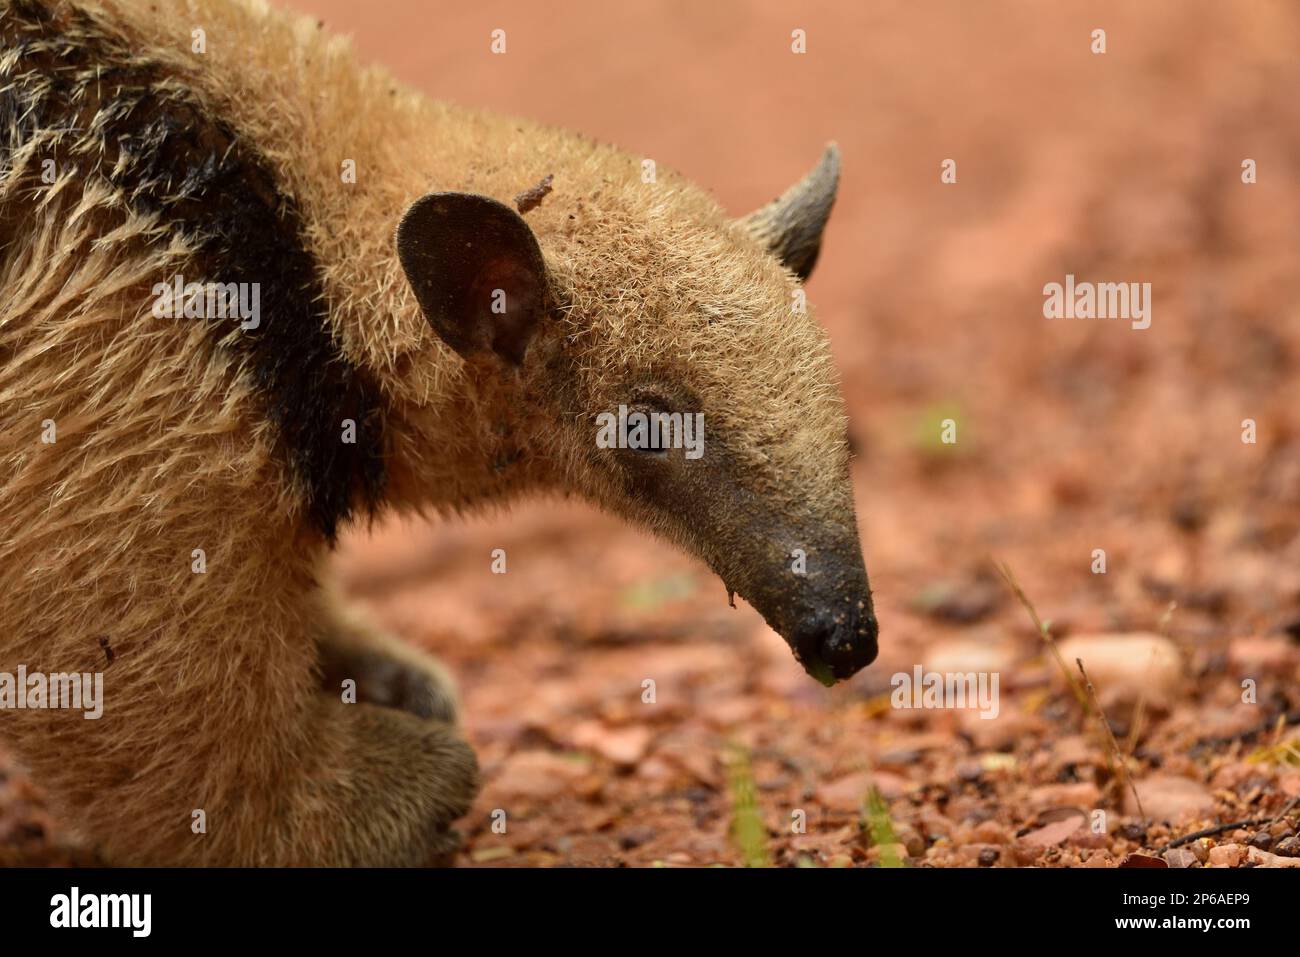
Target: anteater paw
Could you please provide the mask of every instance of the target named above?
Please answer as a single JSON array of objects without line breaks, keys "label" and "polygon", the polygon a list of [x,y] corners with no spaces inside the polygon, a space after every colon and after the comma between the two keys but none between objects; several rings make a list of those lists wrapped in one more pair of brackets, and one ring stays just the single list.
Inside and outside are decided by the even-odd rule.
[{"label": "anteater paw", "polygon": [[453,683],[443,667],[434,659],[412,648],[382,649],[346,644],[327,644],[322,646],[322,688],[339,690],[347,679],[355,682],[356,702],[401,710],[422,718],[455,724],[457,720],[457,700]]}]

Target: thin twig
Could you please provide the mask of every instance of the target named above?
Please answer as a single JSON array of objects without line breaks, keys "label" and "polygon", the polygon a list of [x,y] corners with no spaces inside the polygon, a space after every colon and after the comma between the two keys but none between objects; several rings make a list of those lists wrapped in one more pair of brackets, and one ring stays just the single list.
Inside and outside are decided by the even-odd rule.
[{"label": "thin twig", "polygon": [[1146,821],[1146,816],[1139,795],[1132,777],[1129,772],[1126,758],[1120,750],[1111,728],[1098,699],[1095,689],[1088,676],[1081,659],[1076,657],[1076,663],[1084,681],[1088,693],[1095,707],[1108,744],[1118,765],[1118,772],[1128,785],[1134,797],[1141,820]]},{"label": "thin twig", "polygon": [[1272,819],[1269,823],[1274,824],[1281,820],[1287,814],[1300,803],[1300,796],[1297,796],[1290,801],[1287,806]]},{"label": "thin twig", "polygon": [[1089,712],[1089,701],[1061,655],[1055,641],[1050,632],[1050,624],[1042,621],[1032,603],[1018,583],[1009,565],[993,560],[994,567],[1020,603],[1025,608],[1041,638],[1047,645],[1075,696],[1086,717]]},{"label": "thin twig", "polygon": [[1192,842],[1201,838],[1215,836],[1224,832],[1241,828],[1263,825],[1273,825],[1280,821],[1294,808],[1300,803],[1300,795],[1290,801],[1278,814],[1271,818],[1262,818],[1246,819],[1216,826],[1189,834],[1168,843],[1161,848],[1157,853],[1162,854],[1166,851]]},{"label": "thin twig", "polygon": [[1179,847],[1205,837],[1212,837],[1230,830],[1272,823],[1274,819],[1270,818],[1255,818],[1237,821],[1209,828],[1189,834],[1168,843],[1159,849],[1156,853],[1162,854],[1171,849]]}]

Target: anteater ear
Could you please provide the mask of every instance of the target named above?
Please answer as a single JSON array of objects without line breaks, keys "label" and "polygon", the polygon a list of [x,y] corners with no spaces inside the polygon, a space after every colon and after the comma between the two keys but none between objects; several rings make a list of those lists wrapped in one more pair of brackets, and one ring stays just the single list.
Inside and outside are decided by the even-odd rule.
[{"label": "anteater ear", "polygon": [[742,226],[803,281],[811,274],[819,254],[823,232],[835,200],[840,170],[839,150],[835,143],[829,143],[819,164],[805,178],[767,205],[739,220]]},{"label": "anteater ear", "polygon": [[406,212],[396,233],[397,251],[404,270],[424,314],[437,334],[463,358],[489,350],[515,364],[519,365],[545,311],[547,288],[544,260],[534,234],[518,213],[500,202],[481,195],[449,192],[429,194],[416,201]]}]

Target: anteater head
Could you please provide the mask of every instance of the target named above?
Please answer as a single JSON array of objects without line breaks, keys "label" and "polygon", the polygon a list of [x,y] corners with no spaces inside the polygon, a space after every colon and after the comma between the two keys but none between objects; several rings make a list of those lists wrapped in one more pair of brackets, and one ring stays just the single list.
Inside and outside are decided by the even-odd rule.
[{"label": "anteater head", "polygon": [[431,193],[411,205],[397,231],[397,250],[416,299],[439,338],[463,358],[468,382],[488,384],[514,408],[508,427],[521,469],[538,483],[574,493],[665,536],[704,560],[781,634],[809,674],[828,684],[853,674],[877,656],[877,628],[855,520],[844,412],[825,336],[806,306],[802,285],[815,263],[838,181],[838,151],[831,145],[816,170],[774,202],[741,220],[729,220],[706,194],[675,176],[648,184],[634,160],[618,175],[600,174],[593,185],[555,181],[555,195],[529,220],[494,198],[464,193]]}]

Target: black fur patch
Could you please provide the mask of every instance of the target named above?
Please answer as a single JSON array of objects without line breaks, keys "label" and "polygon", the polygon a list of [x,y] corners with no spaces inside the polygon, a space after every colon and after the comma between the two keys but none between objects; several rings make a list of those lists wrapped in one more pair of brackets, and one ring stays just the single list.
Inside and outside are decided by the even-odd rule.
[{"label": "black fur patch", "polygon": [[[205,276],[185,276],[185,281],[260,284],[260,327],[241,331],[236,322],[209,322],[215,347],[233,350],[256,383],[315,525],[332,541],[338,526],[360,507],[371,510],[381,497],[384,475],[381,401],[375,384],[344,358],[330,331],[324,294],[315,261],[306,248],[297,202],[280,187],[268,163],[174,71],[136,51],[116,29],[73,6],[30,0],[0,0],[0,178],[9,173],[14,151],[35,136],[44,137],[88,177],[105,179],[131,210],[159,216],[159,242],[179,232],[201,249]],[[343,421],[356,422],[356,444],[342,443]]]}]

